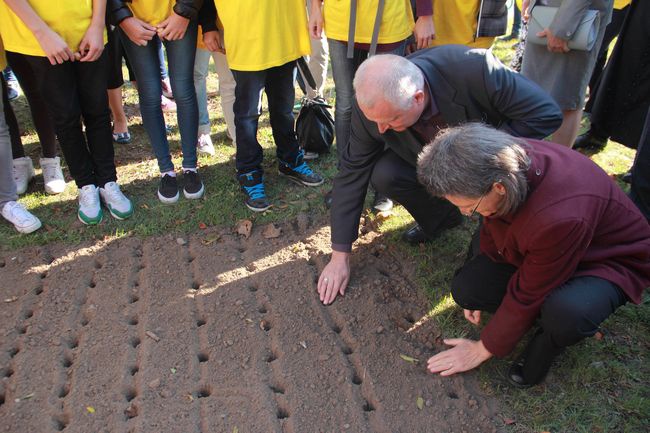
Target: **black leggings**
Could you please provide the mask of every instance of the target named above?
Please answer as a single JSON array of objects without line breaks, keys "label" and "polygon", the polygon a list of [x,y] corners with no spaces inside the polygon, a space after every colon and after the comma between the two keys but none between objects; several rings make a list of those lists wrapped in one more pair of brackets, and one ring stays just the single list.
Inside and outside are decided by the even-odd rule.
[{"label": "black leggings", "polygon": [[[30,109],[33,121],[42,149],[42,156],[48,158],[57,157],[56,140],[55,130],[53,122],[47,109],[46,104],[39,87],[40,86],[30,65],[25,61],[24,57],[13,53],[7,52],[7,58],[8,62],[15,74],[28,102]],[[6,115],[7,107],[11,108],[7,102],[3,100],[5,107],[5,113],[9,127],[11,136],[13,159],[26,156],[21,142],[17,122],[12,110],[12,115],[15,123],[13,126],[10,117]],[[14,127],[16,136],[14,137]],[[5,93],[3,89],[3,98]]]}]

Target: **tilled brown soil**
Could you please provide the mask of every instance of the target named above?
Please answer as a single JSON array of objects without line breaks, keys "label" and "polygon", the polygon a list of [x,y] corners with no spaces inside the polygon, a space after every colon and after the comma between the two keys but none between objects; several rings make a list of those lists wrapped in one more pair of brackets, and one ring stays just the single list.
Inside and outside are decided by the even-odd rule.
[{"label": "tilled brown soil", "polygon": [[[248,240],[229,229],[208,229],[187,237],[169,236],[145,239],[125,238],[83,246],[51,245],[0,254],[0,431],[17,432],[261,432],[495,432],[504,424],[495,412],[495,403],[480,393],[472,374],[447,378],[429,375],[425,369],[426,359],[438,350],[439,334],[425,317],[428,301],[412,281],[412,267],[374,232],[363,237],[353,258],[354,273],[347,295],[326,308],[319,302],[315,280],[327,260],[329,229],[302,216],[284,225],[280,237],[267,240],[257,226]],[[407,362],[401,355],[417,358],[419,362]]]}]

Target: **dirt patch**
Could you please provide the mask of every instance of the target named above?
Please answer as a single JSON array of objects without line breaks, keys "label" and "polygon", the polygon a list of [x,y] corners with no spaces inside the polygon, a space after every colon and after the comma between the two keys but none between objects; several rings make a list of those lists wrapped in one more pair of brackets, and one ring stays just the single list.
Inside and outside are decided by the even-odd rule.
[{"label": "dirt patch", "polygon": [[[504,424],[494,411],[494,402],[481,394],[472,374],[445,379],[425,373],[425,360],[439,348],[439,334],[425,317],[428,301],[412,282],[413,269],[373,231],[364,236],[353,259],[354,273],[347,295],[328,307],[321,306],[315,290],[318,273],[326,263],[330,229],[304,215],[279,227],[279,237],[264,236],[263,227],[255,227],[247,239],[228,229],[211,228],[186,237],[170,236],[145,239],[124,238],[85,246],[50,246],[0,254],[0,419],[6,432],[344,432],[494,432]],[[421,360],[417,363],[406,361],[400,354]]]}]

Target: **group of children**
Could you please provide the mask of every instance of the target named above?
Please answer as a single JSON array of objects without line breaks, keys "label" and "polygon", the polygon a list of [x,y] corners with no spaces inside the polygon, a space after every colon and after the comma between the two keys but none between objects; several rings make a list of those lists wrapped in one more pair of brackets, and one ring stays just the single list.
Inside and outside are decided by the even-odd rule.
[{"label": "group of children", "polygon": [[[117,181],[107,87],[110,67],[104,47],[107,41],[106,22],[113,26],[136,77],[143,124],[157,160],[161,176],[157,194],[161,202],[170,204],[178,201],[181,189],[186,199],[200,199],[206,190],[197,169],[197,143],[210,154],[209,125],[204,81],[211,50],[214,54],[222,89],[226,95],[222,100],[231,138],[237,137],[237,178],[245,195],[246,205],[254,211],[265,211],[270,205],[264,191],[261,148],[256,137],[262,89],[266,88],[274,138],[278,149],[279,173],[308,186],[320,185],[324,180],[305,163],[295,136],[292,111],[294,100],[295,59],[310,52],[306,28],[306,8],[285,7],[277,0],[267,9],[277,11],[277,16],[264,18],[252,26],[254,33],[271,35],[253,49],[249,46],[251,26],[241,26],[241,17],[256,17],[259,11],[254,2],[237,5],[216,0],[221,20],[217,20],[215,2],[195,0],[63,0],[54,8],[47,0],[7,0],[0,4],[0,31],[10,66],[21,65],[41,99],[29,103],[47,111],[54,131],[50,137],[40,137],[44,156],[40,162],[45,174],[48,158],[59,164],[55,174],[59,184],[52,192],[60,192],[65,185],[55,147],[45,145],[57,137],[71,176],[79,189],[78,219],[85,224],[98,224],[103,218],[102,204],[117,220],[132,216],[133,204],[122,192]],[[165,46],[181,139],[182,158],[180,182],[170,154],[160,97],[162,90],[159,69],[158,40]],[[3,170],[4,175],[13,171],[24,174],[23,179],[3,178],[3,190],[12,191],[0,199],[3,216],[24,233],[36,230],[41,223],[16,201],[16,192],[24,192],[34,167],[23,168]],[[9,141],[4,121],[2,125],[2,164],[15,168],[21,161],[7,149]],[[305,37],[293,38],[293,30],[303,27]],[[202,35],[197,52],[199,26]],[[229,29],[224,40],[224,27]],[[228,60],[224,55],[228,45]]]}]

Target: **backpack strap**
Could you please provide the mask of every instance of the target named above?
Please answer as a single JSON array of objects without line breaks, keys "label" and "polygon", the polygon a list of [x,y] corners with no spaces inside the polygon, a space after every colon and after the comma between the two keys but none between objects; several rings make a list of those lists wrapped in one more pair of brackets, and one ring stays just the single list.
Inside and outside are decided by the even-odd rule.
[{"label": "backpack strap", "polygon": [[[350,16],[348,34],[347,58],[351,60],[354,56],[355,34],[357,11],[357,0],[350,0]],[[379,0],[373,30],[369,52],[369,57],[374,55],[376,52],[380,28],[382,20],[385,3],[385,0]]]}]

